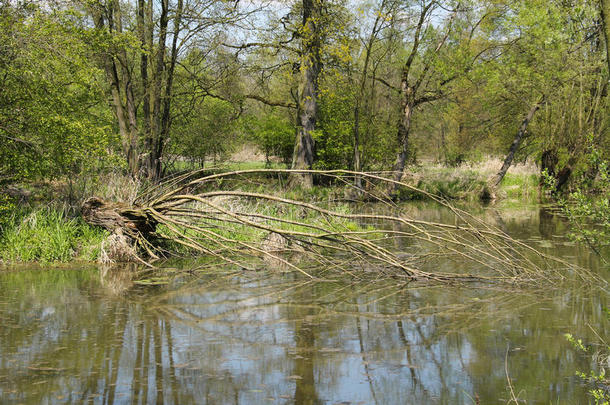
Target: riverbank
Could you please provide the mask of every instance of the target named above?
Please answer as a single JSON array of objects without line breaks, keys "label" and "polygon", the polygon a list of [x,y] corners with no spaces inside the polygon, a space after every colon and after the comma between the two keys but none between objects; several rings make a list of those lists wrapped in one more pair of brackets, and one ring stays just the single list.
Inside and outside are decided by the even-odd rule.
[{"label": "riverbank", "polygon": [[[501,160],[496,158],[489,158],[475,163],[465,163],[455,168],[429,162],[424,164],[412,166],[406,169],[403,181],[431,194],[450,200],[479,201],[484,190],[488,185],[489,179],[497,173],[498,169],[502,164]],[[499,203],[506,200],[529,204],[539,202],[539,180],[540,170],[533,162],[528,162],[521,164],[517,164],[511,167],[496,192],[496,197]],[[426,198],[422,194],[403,188],[399,198],[403,200],[416,200]]]},{"label": "riverbank", "polygon": [[[70,197],[66,200],[67,184],[60,183],[31,185],[22,189],[21,202],[16,204],[16,199],[6,201],[3,207],[0,237],[0,263],[63,263],[75,261],[95,262],[100,258],[102,243],[109,234],[84,222],[79,215],[79,202],[91,195],[95,194],[108,201],[133,201],[142,185],[131,180],[114,174],[81,186],[77,183],[70,186]],[[493,172],[497,162],[488,161],[481,164],[449,168],[429,163],[411,167],[406,172],[403,181],[428,193],[450,200],[462,201],[479,205],[480,192]],[[285,189],[286,178],[276,174],[265,175],[261,174],[254,183],[250,179],[230,184],[230,188],[240,188],[262,192],[270,192],[286,197],[319,204],[343,204],[356,202],[363,197],[353,193],[353,188],[338,181],[317,185],[311,190]],[[513,167],[508,174],[498,194],[504,201],[522,204],[531,204],[537,201],[538,187],[534,165]],[[258,214],[279,215],[287,220],[302,220],[300,210],[279,211],[260,205]],[[427,199],[426,195],[403,187],[399,192],[399,199],[403,201],[421,201]],[[263,168],[265,162],[231,162],[224,170]],[[246,229],[246,234],[237,236],[245,241],[259,241],[267,235],[259,230]],[[346,223],[344,228],[356,230],[356,224]],[[51,197],[55,202],[44,201],[44,195]],[[231,230],[221,235],[234,237]],[[226,183],[219,183],[218,188],[227,187]],[[347,213],[350,209],[345,205],[342,210]],[[311,222],[311,218],[305,220]]]}]

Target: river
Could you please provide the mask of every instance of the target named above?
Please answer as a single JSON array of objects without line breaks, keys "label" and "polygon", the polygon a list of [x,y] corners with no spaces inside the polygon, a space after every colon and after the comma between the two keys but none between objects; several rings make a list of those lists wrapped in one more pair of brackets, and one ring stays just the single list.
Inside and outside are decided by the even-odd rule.
[{"label": "river", "polygon": [[[488,285],[441,286],[422,283],[405,284],[394,280],[363,282],[340,278],[333,281],[313,281],[298,274],[274,271],[248,272],[225,268],[176,275],[161,285],[135,285],[124,269],[77,266],[62,267],[22,266],[0,270],[0,402],[10,404],[116,403],[225,404],[484,404],[507,403],[513,394],[527,404],[584,404],[589,402],[588,388],[575,373],[592,369],[591,359],[574,350],[563,334],[570,333],[588,343],[610,334],[608,317],[603,311],[608,305],[608,294],[594,287],[575,284],[553,290],[540,286],[530,289]],[[527,208],[477,208],[476,214],[535,247],[607,276],[594,253],[566,238],[567,225],[549,211],[535,206]],[[414,205],[411,214],[421,219],[442,221],[444,212],[426,205]]]}]

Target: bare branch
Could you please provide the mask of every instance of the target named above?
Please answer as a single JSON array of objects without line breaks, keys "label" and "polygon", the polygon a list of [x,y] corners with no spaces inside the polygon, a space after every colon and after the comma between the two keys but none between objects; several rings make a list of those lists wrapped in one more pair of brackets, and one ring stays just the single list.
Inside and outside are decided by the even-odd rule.
[{"label": "bare branch", "polygon": [[279,101],[275,100],[270,100],[260,96],[252,94],[247,94],[243,96],[247,99],[252,99],[260,102],[267,105],[293,109],[296,109],[297,107],[296,103],[292,103]]}]

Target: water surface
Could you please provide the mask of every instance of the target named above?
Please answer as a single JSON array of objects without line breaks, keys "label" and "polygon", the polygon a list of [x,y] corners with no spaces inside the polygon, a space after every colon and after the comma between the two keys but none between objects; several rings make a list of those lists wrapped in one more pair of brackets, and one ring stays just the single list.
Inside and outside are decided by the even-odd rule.
[{"label": "water surface", "polygon": [[[574,351],[563,336],[567,331],[590,343],[596,340],[593,330],[605,337],[609,325],[602,309],[607,306],[607,294],[577,285],[551,291],[543,286],[527,291],[478,285],[458,286],[406,285],[393,280],[375,283],[346,280],[315,282],[294,274],[268,271],[246,273],[232,269],[220,269],[177,278],[167,285],[134,287],[123,270],[94,268],[48,269],[44,268],[0,269],[0,403],[53,404],[74,403],[263,404],[441,404],[504,403],[510,399],[508,380],[518,397],[531,404],[567,403],[589,404],[587,389],[575,375],[576,370],[590,370],[589,360]],[[565,237],[566,225],[547,211],[536,208],[518,210],[481,209],[478,214],[531,245],[603,273],[596,258],[586,247],[575,245]],[[424,206],[413,206],[410,213],[428,220],[446,221],[448,213]]]}]

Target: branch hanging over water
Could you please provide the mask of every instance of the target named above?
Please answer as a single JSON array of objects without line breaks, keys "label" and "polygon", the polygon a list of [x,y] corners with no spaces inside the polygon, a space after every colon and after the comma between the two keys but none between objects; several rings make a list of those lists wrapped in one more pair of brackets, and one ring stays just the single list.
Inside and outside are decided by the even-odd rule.
[{"label": "branch hanging over water", "polygon": [[[487,223],[435,196],[405,183],[388,179],[381,173],[359,173],[347,171],[264,170],[260,169],[208,174],[202,171],[188,173],[168,180],[144,192],[132,206],[109,204],[94,198],[86,200],[83,210],[85,221],[128,235],[144,255],[154,258],[181,255],[202,255],[208,260],[254,270],[271,266],[290,271],[297,271],[311,278],[327,278],[342,274],[349,274],[356,278],[377,277],[444,282],[459,282],[470,281],[557,284],[570,275],[589,280],[596,278],[584,269],[577,269],[562,260],[544,254]],[[403,187],[434,201],[451,214],[451,221],[432,222],[415,219],[387,195],[390,186]],[[283,190],[281,180],[296,172],[309,172],[321,181],[347,186],[346,191],[316,203],[310,202],[312,195],[298,190]],[[346,198],[355,196],[375,204],[355,206],[345,203]],[[354,176],[361,176],[364,185],[362,189],[352,187]],[[455,263],[454,268],[449,268],[446,263]]]}]

